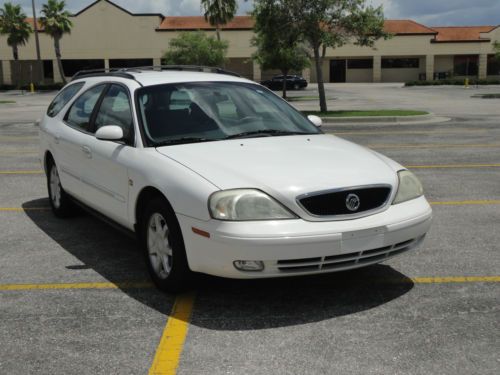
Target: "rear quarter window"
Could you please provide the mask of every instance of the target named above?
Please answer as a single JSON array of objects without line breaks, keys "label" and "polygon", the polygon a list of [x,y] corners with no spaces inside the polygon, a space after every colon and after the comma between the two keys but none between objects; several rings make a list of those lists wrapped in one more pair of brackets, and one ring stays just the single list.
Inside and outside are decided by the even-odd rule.
[{"label": "rear quarter window", "polygon": [[66,87],[58,94],[49,106],[46,114],[50,117],[55,117],[62,109],[80,90],[84,86],[84,82],[79,82]]}]

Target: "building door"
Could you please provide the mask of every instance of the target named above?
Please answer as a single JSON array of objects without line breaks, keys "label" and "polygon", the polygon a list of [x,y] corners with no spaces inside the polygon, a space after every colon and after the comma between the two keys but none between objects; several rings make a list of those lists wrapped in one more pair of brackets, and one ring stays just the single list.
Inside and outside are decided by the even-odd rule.
[{"label": "building door", "polygon": [[330,82],[337,83],[342,83],[346,82],[346,60],[330,60]]}]

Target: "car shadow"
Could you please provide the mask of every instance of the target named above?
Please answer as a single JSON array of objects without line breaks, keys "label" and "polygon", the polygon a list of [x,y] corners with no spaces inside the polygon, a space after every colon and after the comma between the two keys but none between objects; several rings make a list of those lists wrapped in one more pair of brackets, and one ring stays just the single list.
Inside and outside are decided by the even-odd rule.
[{"label": "car shadow", "polygon": [[67,219],[60,219],[54,216],[50,210],[34,210],[29,208],[49,207],[48,199],[38,199],[23,203],[22,207],[26,214],[33,222],[40,229],[66,251],[78,259],[80,264],[67,264],[65,268],[75,272],[75,279],[77,279],[79,270],[92,269],[110,282],[117,284],[122,291],[139,302],[164,314],[169,316],[175,296],[168,296],[152,286],[143,258],[136,241],[93,216],[83,213]]},{"label": "car shadow", "polygon": [[[254,280],[232,280],[199,275],[195,284],[196,300],[191,324],[213,330],[253,330],[304,324],[349,315],[378,307],[402,296],[412,289],[414,285],[410,279],[387,265],[376,265],[361,269],[320,275],[289,278]],[[142,255],[136,242],[108,225],[89,215],[83,215],[63,220],[54,217],[50,211],[30,210],[30,208],[48,206],[48,199],[38,199],[22,204],[27,216],[45,233],[82,263],[65,266],[71,270],[92,269],[110,282],[116,283],[122,291],[139,302],[166,315],[170,314],[174,296],[166,294],[152,287],[129,287],[131,282],[148,283],[149,279]]]}]

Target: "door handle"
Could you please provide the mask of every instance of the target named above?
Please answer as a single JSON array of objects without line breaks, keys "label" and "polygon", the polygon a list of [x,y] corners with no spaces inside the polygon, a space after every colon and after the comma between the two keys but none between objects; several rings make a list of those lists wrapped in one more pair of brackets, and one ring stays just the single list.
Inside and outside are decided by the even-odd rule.
[{"label": "door handle", "polygon": [[92,157],[92,153],[91,149],[87,146],[82,146],[81,149],[83,153],[84,153],[87,158],[91,159]]}]

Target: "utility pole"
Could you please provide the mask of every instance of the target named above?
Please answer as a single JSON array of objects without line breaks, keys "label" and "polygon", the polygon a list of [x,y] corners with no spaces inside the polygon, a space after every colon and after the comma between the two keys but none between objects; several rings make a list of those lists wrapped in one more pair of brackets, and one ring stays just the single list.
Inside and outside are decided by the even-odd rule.
[{"label": "utility pole", "polygon": [[37,59],[39,61],[41,60],[40,49],[39,39],[38,30],[38,24],[36,14],[35,4],[35,0],[32,0],[32,6],[34,25],[34,30],[36,47]]}]

